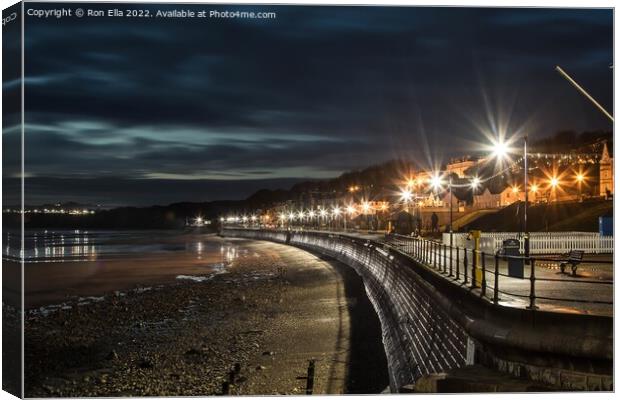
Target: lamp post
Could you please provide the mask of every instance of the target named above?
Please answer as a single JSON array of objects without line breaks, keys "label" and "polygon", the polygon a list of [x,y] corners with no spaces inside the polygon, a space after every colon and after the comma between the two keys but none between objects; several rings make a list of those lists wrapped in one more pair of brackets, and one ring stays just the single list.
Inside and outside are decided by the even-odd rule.
[{"label": "lamp post", "polygon": [[450,218],[449,225],[450,249],[453,245],[453,230],[452,226],[453,218],[453,205],[452,184],[452,175],[450,175],[449,180],[449,197],[450,205],[449,220]]},{"label": "lamp post", "polygon": [[524,254],[526,258],[529,257],[530,252],[529,239],[529,235],[527,227],[527,219],[528,197],[528,170],[527,147],[527,134],[524,137],[524,190],[525,194],[524,203],[523,231],[524,237]]},{"label": "lamp post", "polygon": [[583,201],[582,190],[582,184],[584,180],[584,176],[581,172],[577,174],[576,179],[578,184],[579,194],[579,202],[581,202]]}]

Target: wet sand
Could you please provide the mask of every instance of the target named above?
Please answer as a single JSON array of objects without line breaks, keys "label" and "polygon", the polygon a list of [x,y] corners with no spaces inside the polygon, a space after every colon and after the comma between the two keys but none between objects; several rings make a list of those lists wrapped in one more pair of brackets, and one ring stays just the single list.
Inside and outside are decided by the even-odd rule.
[{"label": "wet sand", "polygon": [[[236,247],[238,254],[223,273],[203,282],[176,280],[175,276],[183,274],[172,265],[155,267],[153,275],[148,275],[148,268],[116,283],[116,274],[122,274],[122,266],[97,276],[102,285],[71,285],[76,296],[104,296],[91,301],[65,297],[59,285],[67,271],[47,270],[49,288],[42,280],[30,289],[37,297],[33,305],[62,300],[65,308],[55,309],[46,316],[32,307],[26,318],[26,397],[68,396],[205,395],[221,394],[223,382],[229,380],[229,371],[238,362],[239,371],[231,388],[230,394],[301,394],[305,393],[308,359],[316,360],[314,393],[379,393],[389,384],[378,319],[365,295],[361,279],[348,267],[289,246],[265,242],[213,239]],[[151,289],[135,288],[136,282],[146,282]]]}]

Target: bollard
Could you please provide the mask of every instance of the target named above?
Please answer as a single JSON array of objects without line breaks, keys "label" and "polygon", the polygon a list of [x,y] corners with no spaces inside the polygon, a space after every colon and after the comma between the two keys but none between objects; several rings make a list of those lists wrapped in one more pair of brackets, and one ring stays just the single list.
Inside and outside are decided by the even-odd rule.
[{"label": "bollard", "polygon": [[482,270],[481,287],[481,291],[480,296],[483,297],[486,295],[486,262],[485,253],[483,252],[481,253],[482,261]]},{"label": "bollard", "polygon": [[223,395],[227,395],[230,394],[230,385],[228,381],[224,381],[222,385],[222,393]]},{"label": "bollard", "polygon": [[498,304],[498,289],[499,269],[499,255],[495,253],[495,261],[494,282],[494,293],[493,300],[494,304]]},{"label": "bollard", "polygon": [[307,380],[306,395],[312,395],[313,393],[314,382],[315,366],[315,360],[310,360],[307,372]]},{"label": "bollard", "polygon": [[529,259],[531,267],[530,280],[530,304],[527,308],[534,310],[538,308],[535,303],[536,303],[535,288],[535,259]]}]

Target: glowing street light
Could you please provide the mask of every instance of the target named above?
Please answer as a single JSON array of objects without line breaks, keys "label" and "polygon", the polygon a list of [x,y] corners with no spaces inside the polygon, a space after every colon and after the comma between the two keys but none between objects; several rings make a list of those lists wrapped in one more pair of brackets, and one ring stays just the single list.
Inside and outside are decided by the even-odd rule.
[{"label": "glowing street light", "polygon": [[337,206],[333,208],[332,212],[335,217],[338,217],[341,213],[341,209]]},{"label": "glowing street light", "polygon": [[512,192],[513,194],[517,194],[519,191],[519,187],[515,185],[515,186],[512,187]]},{"label": "glowing street light", "polygon": [[499,139],[492,144],[492,155],[499,160],[501,160],[505,159],[508,155],[509,149],[508,144],[501,139]]},{"label": "glowing street light", "polygon": [[480,186],[481,182],[480,178],[478,177],[474,177],[471,181],[470,185],[472,189],[476,189]]},{"label": "glowing street light", "polygon": [[401,201],[406,202],[407,202],[411,201],[413,196],[412,192],[408,189],[402,189],[400,195]]},{"label": "glowing street light", "polygon": [[551,178],[549,184],[550,182],[550,186],[554,189],[559,185],[559,181],[557,177],[556,178],[555,176]]},{"label": "glowing street light", "polygon": [[581,172],[579,172],[576,176],[575,178],[577,182],[579,191],[579,201],[582,202],[583,200],[582,189],[582,185],[585,180],[585,175]]},{"label": "glowing street light", "polygon": [[532,184],[530,189],[532,193],[537,193],[538,189],[538,185],[536,184]]},{"label": "glowing street light", "polygon": [[440,176],[438,174],[434,174],[431,178],[430,181],[431,187],[435,190],[439,189],[440,188],[442,184],[442,180]]}]

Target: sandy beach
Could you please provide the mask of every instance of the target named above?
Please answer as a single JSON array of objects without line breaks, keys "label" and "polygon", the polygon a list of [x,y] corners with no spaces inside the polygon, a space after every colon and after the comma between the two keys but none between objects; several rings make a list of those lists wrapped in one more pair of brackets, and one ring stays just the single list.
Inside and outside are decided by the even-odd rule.
[{"label": "sandy beach", "polygon": [[[309,360],[316,360],[314,393],[378,393],[388,385],[379,322],[365,294],[361,280],[350,267],[289,246],[271,243],[209,237],[209,241],[237,252],[221,270],[206,270],[204,264],[211,264],[211,259],[194,264],[181,260],[179,265],[162,262],[152,268],[138,268],[126,275],[121,266],[108,263],[99,272],[91,275],[99,284],[93,284],[83,277],[72,281],[70,293],[64,293],[60,284],[73,272],[58,265],[42,273],[25,288],[34,294],[26,319],[26,396],[160,396],[221,394],[224,382],[230,381],[229,371],[236,368],[229,394],[304,394],[306,387],[306,376]],[[78,262],[69,267],[79,269]]]}]

